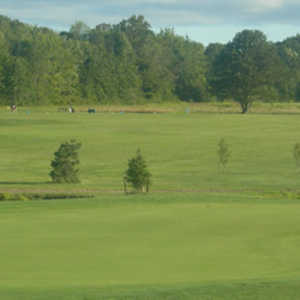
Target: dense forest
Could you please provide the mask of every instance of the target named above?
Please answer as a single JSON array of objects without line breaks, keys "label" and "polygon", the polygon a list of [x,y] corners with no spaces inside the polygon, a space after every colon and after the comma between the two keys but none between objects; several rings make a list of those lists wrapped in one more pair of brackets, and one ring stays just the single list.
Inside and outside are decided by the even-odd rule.
[{"label": "dense forest", "polygon": [[247,111],[248,104],[255,100],[268,101],[300,101],[300,35],[275,43],[269,42],[263,32],[252,30],[245,30],[239,33],[227,44],[214,43],[207,46],[176,34],[173,29],[167,28],[157,33],[153,31],[150,24],[141,16],[133,16],[114,25],[100,24],[94,28],[90,28],[82,22],[76,22],[67,32],[56,32],[47,28],[28,25],[0,15],[0,105],[30,105],[103,104],[114,103],[133,104],[150,102],[177,101],[186,101],[197,102],[230,99],[236,100],[241,104],[243,111]]}]

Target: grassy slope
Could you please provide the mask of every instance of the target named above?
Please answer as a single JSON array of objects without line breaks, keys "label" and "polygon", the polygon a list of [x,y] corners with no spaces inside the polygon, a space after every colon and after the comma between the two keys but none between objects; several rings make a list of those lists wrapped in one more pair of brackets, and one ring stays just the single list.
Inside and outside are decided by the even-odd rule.
[{"label": "grassy slope", "polygon": [[[127,160],[140,145],[154,176],[154,193],[148,196],[126,196],[103,193],[95,199],[60,201],[42,201],[23,203],[0,203],[0,235],[2,239],[0,250],[0,299],[103,299],[113,295],[118,299],[156,299],[198,299],[200,294],[203,299],[251,299],[295,299],[300,292],[298,282],[300,277],[298,249],[300,245],[299,204],[297,200],[273,200],[262,196],[257,190],[276,191],[289,188],[298,189],[298,174],[294,166],[291,153],[293,144],[299,141],[300,120],[298,116],[249,115],[179,114],[160,115],[98,114],[91,116],[85,114],[1,113],[0,123],[1,157],[0,190],[54,190],[58,189],[120,190],[122,174],[126,167]],[[47,183],[50,159],[60,143],[74,136],[83,142],[81,156],[82,184],[78,186],[58,186]],[[226,174],[218,174],[216,166],[216,145],[220,137],[225,137],[232,147],[232,161]],[[159,190],[175,191],[179,190],[216,191],[208,193],[163,193]]]}]

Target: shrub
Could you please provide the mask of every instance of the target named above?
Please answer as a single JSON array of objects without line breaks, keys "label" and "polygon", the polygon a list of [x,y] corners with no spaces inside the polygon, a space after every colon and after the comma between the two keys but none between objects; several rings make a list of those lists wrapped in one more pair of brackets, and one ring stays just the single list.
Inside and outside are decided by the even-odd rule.
[{"label": "shrub", "polygon": [[53,182],[58,183],[79,183],[78,172],[79,172],[78,165],[79,165],[78,152],[82,144],[73,140],[69,141],[71,142],[66,142],[60,145],[59,149],[54,153],[54,159],[51,163],[52,170],[49,174]]},{"label": "shrub", "polygon": [[128,163],[128,168],[125,173],[123,183],[124,181],[124,192],[127,193],[127,185],[130,184],[136,192],[149,192],[149,188],[151,183],[150,177],[151,179],[151,173],[147,170],[147,166],[145,161],[141,153],[140,149],[138,149],[136,153],[136,156],[129,160]]},{"label": "shrub", "polygon": [[0,201],[25,201],[30,200],[27,196],[21,193],[0,193]]},{"label": "shrub", "polygon": [[295,161],[297,167],[300,167],[300,143],[297,143],[294,145],[293,154]]},{"label": "shrub", "polygon": [[7,193],[0,193],[0,201],[6,201],[10,200],[11,196],[11,194]]},{"label": "shrub", "polygon": [[223,171],[224,171],[229,160],[231,155],[231,150],[230,152],[229,146],[226,142],[224,138],[221,138],[221,139],[218,144],[218,151],[217,151],[219,158],[219,167],[221,167]]}]

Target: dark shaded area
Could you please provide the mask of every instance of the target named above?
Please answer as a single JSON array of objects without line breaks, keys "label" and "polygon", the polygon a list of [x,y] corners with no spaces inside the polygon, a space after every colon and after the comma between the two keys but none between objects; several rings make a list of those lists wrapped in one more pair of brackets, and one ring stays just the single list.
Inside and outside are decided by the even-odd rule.
[{"label": "dark shaded area", "polygon": [[36,192],[32,193],[14,193],[8,192],[10,193],[0,193],[0,201],[17,201],[38,200],[47,200],[68,199],[89,198],[95,197],[94,196],[94,195],[83,193],[85,194],[79,193],[61,193],[63,192],[56,193],[58,192],[44,193],[46,192],[40,193]]},{"label": "dark shaded area", "polygon": [[20,181],[0,181],[0,185],[37,185],[48,184],[52,184],[52,182],[48,181],[40,182],[36,182]]},{"label": "dark shaded area", "polygon": [[148,300],[152,299],[159,300],[185,300],[189,299],[214,300],[226,300],[265,299],[280,300],[284,299],[295,300],[299,299],[300,288],[299,281],[294,280],[268,281],[249,280],[242,282],[217,282],[205,284],[180,284],[172,286],[157,285],[155,286],[112,286],[108,288],[79,287],[51,290],[36,291],[28,289],[0,289],[0,295],[7,300],[30,300],[34,299],[39,300],[61,299],[84,300],[102,300],[106,299],[123,300]]}]

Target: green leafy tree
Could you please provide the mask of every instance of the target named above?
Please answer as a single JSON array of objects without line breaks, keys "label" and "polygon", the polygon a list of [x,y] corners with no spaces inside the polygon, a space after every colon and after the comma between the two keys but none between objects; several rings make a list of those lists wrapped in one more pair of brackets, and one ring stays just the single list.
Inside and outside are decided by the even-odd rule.
[{"label": "green leafy tree", "polygon": [[214,62],[214,79],[212,83],[215,92],[220,99],[230,98],[236,101],[241,105],[242,113],[246,113],[254,100],[261,100],[267,97],[265,86],[271,85],[279,74],[280,59],[274,45],[267,41],[265,34],[256,30],[244,30],[236,35],[233,40],[224,47]]},{"label": "green leafy tree", "polygon": [[207,90],[206,75],[207,67],[204,54],[204,47],[200,43],[192,42],[188,40],[185,40],[185,48],[184,59],[179,66],[178,75],[176,83],[176,93],[181,100],[187,101],[191,100],[195,102],[205,101],[206,99]]},{"label": "green leafy tree", "polygon": [[136,153],[136,156],[129,160],[128,163],[128,168],[125,173],[124,178],[124,188],[125,194],[127,191],[127,185],[129,184],[133,187],[136,192],[148,192],[151,182],[151,173],[147,170],[147,166],[145,161],[141,153],[140,149],[138,149]]},{"label": "green leafy tree", "polygon": [[8,56],[0,56],[0,94],[1,98],[3,98],[1,102],[3,102],[3,99],[5,99],[6,104],[13,104],[13,98],[14,82],[13,61],[12,57]]},{"label": "green leafy tree", "polygon": [[280,82],[276,83],[276,87],[279,91],[281,101],[289,101],[294,98],[298,102],[300,99],[299,87],[300,77],[300,36],[298,33],[296,36],[288,38],[285,40],[277,44],[277,49],[283,65],[281,68],[281,73]]},{"label": "green leafy tree", "polygon": [[225,45],[224,45],[220,43],[212,43],[208,45],[205,50],[205,55],[207,62],[207,74],[206,72],[207,87],[208,93],[212,96],[216,96],[215,93],[212,83],[214,80],[214,70],[213,66],[216,59],[218,57]]},{"label": "green leafy tree", "polygon": [[223,138],[219,141],[218,146],[218,151],[217,151],[219,159],[219,165],[222,169],[224,171],[229,161],[231,154],[231,152],[229,146],[226,142],[224,138]]},{"label": "green leafy tree", "polygon": [[91,30],[90,27],[83,22],[81,21],[77,21],[71,26],[69,34],[75,39],[82,40],[86,39],[88,34],[90,31]]},{"label": "green leafy tree", "polygon": [[154,41],[148,40],[144,45],[144,46],[141,50],[141,56],[140,60],[139,69],[143,84],[142,85],[142,89],[146,98],[154,100],[171,99],[174,88],[174,76],[171,71],[170,71],[166,62],[168,61],[166,54],[163,48],[158,44],[160,43]]},{"label": "green leafy tree", "polygon": [[54,159],[51,163],[52,170],[49,174],[53,182],[58,183],[79,183],[78,172],[79,172],[78,165],[79,165],[78,152],[82,144],[74,140],[69,141],[71,142],[66,142],[61,144],[59,148],[54,154]]},{"label": "green leafy tree", "polygon": [[151,25],[145,20],[144,16],[140,15],[136,16],[137,15],[134,15],[129,18],[125,20],[122,20],[118,25],[114,26],[114,30],[120,31],[126,33],[127,36],[131,44],[136,51],[138,56],[139,56],[140,48],[141,50],[144,46],[145,42],[150,38],[154,37],[154,33],[151,29]]},{"label": "green leafy tree", "polygon": [[300,34],[280,42],[274,43],[268,42],[262,32],[254,30],[245,30],[237,34],[232,41],[224,45],[216,43],[204,47],[202,44],[176,34],[172,28],[163,29],[156,34],[143,16],[133,16],[114,25],[100,24],[93,29],[80,21],[73,24],[68,32],[58,33],[47,28],[27,25],[0,15],[0,105],[7,105],[13,103],[19,105],[56,105],[101,103],[105,104],[118,103],[122,104],[152,102],[163,102],[176,100],[200,102],[210,99],[232,99],[240,103],[243,114],[248,111],[253,101],[300,101]]}]

